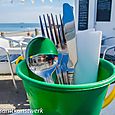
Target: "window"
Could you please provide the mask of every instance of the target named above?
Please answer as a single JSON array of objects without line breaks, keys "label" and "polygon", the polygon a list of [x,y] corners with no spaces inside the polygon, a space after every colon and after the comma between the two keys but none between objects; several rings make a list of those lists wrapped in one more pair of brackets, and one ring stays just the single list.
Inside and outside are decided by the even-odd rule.
[{"label": "window", "polygon": [[97,19],[95,20],[100,21],[110,21],[111,15],[111,10],[112,0],[98,0],[97,3]]},{"label": "window", "polygon": [[89,0],[79,0],[79,17],[78,21],[79,19],[78,24],[78,30],[84,30],[88,28],[88,19],[89,5]]}]

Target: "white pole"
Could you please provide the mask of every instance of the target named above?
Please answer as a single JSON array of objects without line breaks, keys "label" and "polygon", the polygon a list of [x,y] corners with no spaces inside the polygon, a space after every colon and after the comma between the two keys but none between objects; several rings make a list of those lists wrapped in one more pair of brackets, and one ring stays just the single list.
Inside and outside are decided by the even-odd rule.
[{"label": "white pole", "polygon": [[89,0],[89,5],[88,18],[88,29],[90,29],[95,28],[96,18],[96,11],[97,7],[96,9],[97,5],[97,0]]},{"label": "white pole", "polygon": [[76,34],[78,31],[78,21],[79,17],[78,19],[79,15],[79,0],[76,0],[74,1],[75,5],[75,22]]}]

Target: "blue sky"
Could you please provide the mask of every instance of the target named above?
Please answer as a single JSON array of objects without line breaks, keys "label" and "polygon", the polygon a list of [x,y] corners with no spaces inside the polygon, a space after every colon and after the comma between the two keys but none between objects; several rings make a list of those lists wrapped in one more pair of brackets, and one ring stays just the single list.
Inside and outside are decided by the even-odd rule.
[{"label": "blue sky", "polygon": [[[32,4],[31,2],[32,0],[25,0],[25,2],[19,2],[24,0],[14,0],[14,1],[11,5],[10,1],[12,0],[0,0],[0,15],[1,13],[0,19],[0,23],[17,22],[38,22],[38,15],[40,15],[44,13],[45,14],[52,12],[53,14],[57,14],[62,13],[62,7],[64,2],[68,2],[69,4],[73,5],[74,1],[75,0],[38,0],[34,0],[35,2],[35,4]],[[45,2],[43,3],[42,1],[43,1]],[[51,1],[53,2],[50,2]]]}]

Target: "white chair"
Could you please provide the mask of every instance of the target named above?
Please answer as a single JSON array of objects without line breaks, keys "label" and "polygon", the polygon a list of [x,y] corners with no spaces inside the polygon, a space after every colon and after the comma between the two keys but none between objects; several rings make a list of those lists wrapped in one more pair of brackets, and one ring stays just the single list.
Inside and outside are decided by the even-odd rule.
[{"label": "white chair", "polygon": [[[9,51],[6,49],[0,46],[0,49],[6,53],[7,58],[10,70],[13,81],[14,86],[17,90],[17,85],[16,84],[14,75],[13,70],[12,63],[15,61],[11,62],[10,57]],[[1,61],[2,59],[4,57],[1,57]]]},{"label": "white chair", "polygon": [[[25,42],[20,41],[11,39],[12,38],[1,37],[0,40],[1,38],[0,47],[0,65],[3,67],[0,69],[1,71],[0,73],[4,73],[8,74],[6,73],[11,73],[12,78],[15,89],[17,89],[17,86],[15,80],[14,74],[16,65],[14,64],[19,56],[23,56],[24,57],[23,45],[27,45],[27,43]],[[18,46],[16,48],[16,46],[14,47],[12,43],[16,43],[14,44]],[[9,67],[7,66],[8,64],[9,66]]]},{"label": "white chair", "polygon": [[115,64],[115,37],[106,37],[108,38],[103,38],[102,43],[101,53],[101,57],[103,58],[106,57],[104,58],[111,62]]}]

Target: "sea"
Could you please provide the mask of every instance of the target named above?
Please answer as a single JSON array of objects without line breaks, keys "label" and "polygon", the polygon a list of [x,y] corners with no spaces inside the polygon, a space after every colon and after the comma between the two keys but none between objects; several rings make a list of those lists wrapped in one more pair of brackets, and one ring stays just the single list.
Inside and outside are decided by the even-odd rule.
[{"label": "sea", "polygon": [[39,29],[40,28],[40,24],[38,23],[0,23],[0,32],[7,32],[20,31],[26,31],[29,30],[27,31],[32,30]]}]

